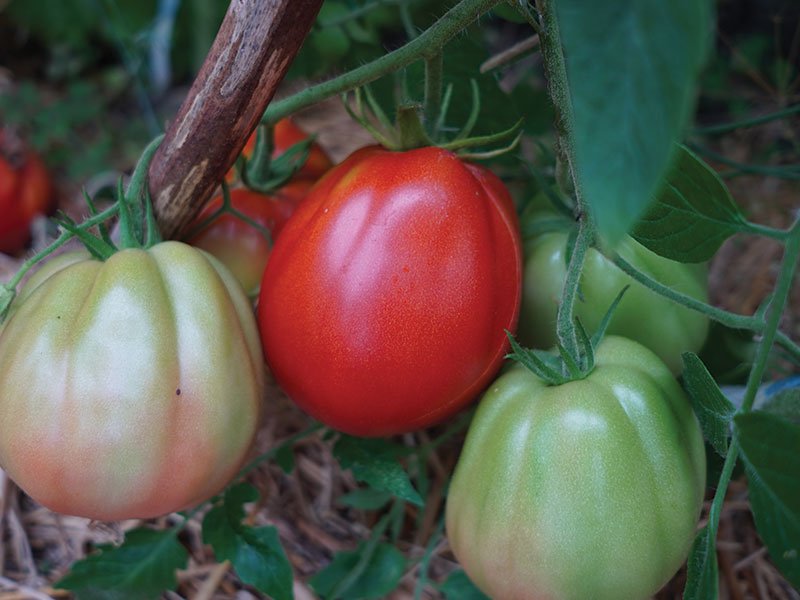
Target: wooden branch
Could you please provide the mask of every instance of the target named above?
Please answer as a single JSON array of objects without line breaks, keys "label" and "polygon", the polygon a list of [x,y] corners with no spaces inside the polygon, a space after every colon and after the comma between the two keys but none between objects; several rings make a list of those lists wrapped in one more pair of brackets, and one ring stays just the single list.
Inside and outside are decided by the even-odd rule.
[{"label": "wooden branch", "polygon": [[230,6],[212,47],[188,95],[170,126],[149,170],[149,186],[160,228],[165,239],[178,237],[208,200],[241,151],[249,135],[253,131],[306,36],[322,4],[322,0],[231,0]]}]

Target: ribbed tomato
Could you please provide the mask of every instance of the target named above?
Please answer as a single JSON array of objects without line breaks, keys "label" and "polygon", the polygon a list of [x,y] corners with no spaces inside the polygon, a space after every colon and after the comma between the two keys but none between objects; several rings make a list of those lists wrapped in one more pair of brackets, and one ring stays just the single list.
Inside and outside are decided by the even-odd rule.
[{"label": "ribbed tomato", "polygon": [[351,434],[367,436],[389,435],[425,427],[448,417],[477,396],[499,368],[507,347],[505,332],[516,328],[521,291],[521,245],[517,219],[510,196],[500,180],[482,167],[463,162],[451,152],[433,147],[395,153],[373,146],[356,152],[319,181],[284,228],[274,247],[262,281],[258,312],[260,330],[267,360],[281,386],[299,406],[328,425]]},{"label": "ribbed tomato", "polygon": [[85,253],[67,254],[46,263],[23,288],[0,329],[0,465],[33,498],[55,511],[103,520],[153,517],[191,506],[220,491],[238,471],[255,435],[264,386],[263,358],[251,306],[232,275],[210,255],[182,243],[166,241],[147,250],[123,249],[104,262],[89,258]]},{"label": "ribbed tomato", "polygon": [[706,465],[702,432],[685,395],[666,365],[652,352],[640,344],[621,337],[607,337],[595,351],[596,367],[585,379],[551,387],[522,365],[517,365],[495,381],[483,397],[471,426],[447,496],[446,522],[450,546],[472,580],[490,597],[505,600],[541,599],[560,600],[632,600],[650,597],[673,576],[688,555],[703,501]]}]

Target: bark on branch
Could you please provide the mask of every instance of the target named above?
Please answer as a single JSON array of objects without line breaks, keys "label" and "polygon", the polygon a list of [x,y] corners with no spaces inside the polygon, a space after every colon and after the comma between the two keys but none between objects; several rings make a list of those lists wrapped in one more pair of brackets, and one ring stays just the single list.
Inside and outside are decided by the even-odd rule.
[{"label": "bark on branch", "polygon": [[322,4],[322,0],[232,0],[214,43],[188,95],[170,126],[149,170],[149,186],[160,228],[165,238],[175,238],[191,221],[211,195],[242,149],[249,135],[256,126],[309,30]]}]

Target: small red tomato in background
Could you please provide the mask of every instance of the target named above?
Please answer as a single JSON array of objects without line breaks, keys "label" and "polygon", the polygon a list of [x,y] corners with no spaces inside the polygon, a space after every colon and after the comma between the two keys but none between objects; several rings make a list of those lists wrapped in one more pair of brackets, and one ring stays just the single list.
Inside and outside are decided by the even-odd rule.
[{"label": "small red tomato in background", "polygon": [[521,245],[517,219],[511,197],[498,178],[480,166],[464,163],[453,153],[433,146],[399,153],[373,147],[360,150],[332,169],[311,191],[278,238],[262,280],[258,309],[259,325],[267,360],[279,384],[300,407],[329,426],[354,435],[382,436],[415,430],[444,420],[475,398],[498,370],[506,350],[506,331],[516,328],[521,294]]},{"label": "small red tomato in background", "polygon": [[[270,240],[257,228],[233,214],[223,213],[208,226],[189,240],[192,245],[207,251],[223,262],[233,273],[248,294],[257,291],[271,248]],[[313,184],[311,180],[299,180],[290,182],[274,194],[266,195],[243,188],[232,189],[230,195],[232,207],[269,231],[273,241],[279,233],[299,202],[303,199]],[[197,219],[198,224],[219,209],[224,199],[219,195],[211,200]]]},{"label": "small red tomato in background", "polygon": [[[286,222],[317,179],[330,169],[332,162],[318,144],[313,143],[306,162],[283,187],[270,194],[264,194],[244,188],[231,189],[231,206],[268,231],[271,237],[270,241],[261,230],[233,214],[224,213],[189,239],[191,244],[207,251],[223,262],[234,274],[248,294],[256,294],[274,240]],[[287,118],[278,122],[274,129],[274,144],[273,157],[280,156],[293,145],[308,138],[308,134]],[[223,198],[221,194],[212,199],[195,221],[196,227],[222,206]],[[250,156],[254,148],[256,136],[254,131],[243,151],[244,156]],[[233,170],[227,175],[230,180],[233,176]]]},{"label": "small red tomato in background", "polygon": [[30,239],[30,229],[32,221],[39,215],[48,213],[53,204],[53,189],[49,174],[41,159],[32,151],[20,147],[19,143],[13,142],[0,131],[0,252],[14,254],[23,249]]}]

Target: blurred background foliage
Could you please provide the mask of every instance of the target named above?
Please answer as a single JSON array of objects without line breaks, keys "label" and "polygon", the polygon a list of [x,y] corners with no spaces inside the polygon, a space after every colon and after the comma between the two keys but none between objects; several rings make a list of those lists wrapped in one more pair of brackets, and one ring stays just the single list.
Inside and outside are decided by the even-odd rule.
[{"label": "blurred background foliage", "polygon": [[[80,180],[104,170],[128,168],[146,142],[159,133],[178,107],[211,44],[229,3],[225,0],[0,0],[0,125],[16,127],[43,156],[48,164],[68,180]],[[758,111],[775,111],[797,102],[800,88],[800,3],[795,0],[719,0],[717,50],[703,77],[698,114],[699,122],[716,123],[744,118]],[[463,125],[471,109],[471,79],[479,83],[481,108],[476,134],[509,128],[518,115],[525,115],[525,132],[535,137],[548,133],[553,122],[537,52],[530,50],[497,67],[480,71],[486,60],[531,35],[531,30],[513,9],[503,5],[451,42],[444,57],[445,84],[452,83],[455,90],[445,126],[453,132]],[[371,60],[417,36],[456,0],[326,0],[315,24],[286,80],[304,82],[320,80]],[[395,101],[419,101],[422,96],[423,66],[417,63],[395,77],[388,77],[373,86],[376,97],[390,115]],[[766,162],[773,156],[800,158],[798,132],[788,128],[761,149],[757,159]]]}]

